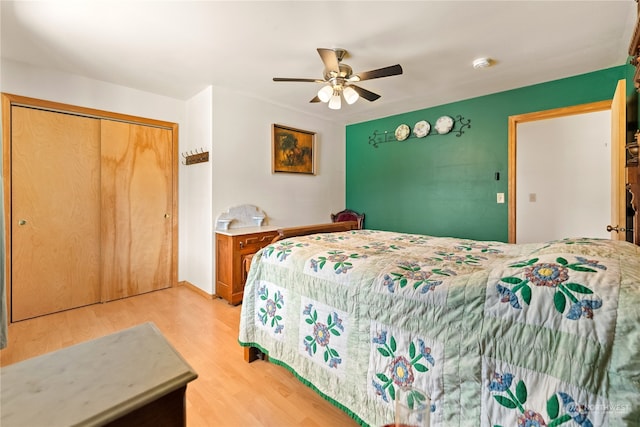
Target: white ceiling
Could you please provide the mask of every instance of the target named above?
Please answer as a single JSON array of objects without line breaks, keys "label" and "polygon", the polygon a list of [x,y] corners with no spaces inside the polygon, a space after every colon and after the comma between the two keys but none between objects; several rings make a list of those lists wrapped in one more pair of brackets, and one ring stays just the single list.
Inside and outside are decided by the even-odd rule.
[{"label": "white ceiling", "polygon": [[[354,123],[625,64],[638,6],[634,0],[584,1],[194,1],[91,0],[73,1],[1,1],[1,57],[185,100],[209,85],[229,88],[340,123]],[[360,82],[360,86],[383,96],[373,103],[362,99],[337,111],[329,110],[326,104],[308,102],[322,85],[315,83],[272,82],[273,77],[323,78],[323,66],[317,48],[347,48],[348,56],[343,60],[357,73],[400,63],[404,70],[402,75]],[[472,61],[482,55],[494,59],[495,65],[483,70],[473,70]]]}]

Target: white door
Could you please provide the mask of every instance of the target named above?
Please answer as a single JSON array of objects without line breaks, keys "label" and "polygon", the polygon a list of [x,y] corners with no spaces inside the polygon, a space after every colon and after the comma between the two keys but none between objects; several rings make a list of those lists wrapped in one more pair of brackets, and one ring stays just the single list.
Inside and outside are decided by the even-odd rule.
[{"label": "white door", "polygon": [[611,121],[610,112],[605,110],[523,123],[518,126],[518,139],[516,180],[518,189],[516,199],[517,224],[516,239],[517,243],[528,243],[562,239],[568,237],[586,237],[609,238],[610,233],[605,229],[611,217],[611,158],[610,135]]},{"label": "white door", "polygon": [[[608,196],[588,194],[583,194],[582,199],[597,204],[597,211],[601,212],[604,206],[608,206],[608,221],[595,223],[585,230],[576,230],[572,228],[574,223],[581,223],[586,211],[595,210],[594,205],[580,203],[582,210],[573,211],[572,207],[565,207],[561,214],[569,220],[569,225],[563,223],[551,239],[569,237],[608,237],[621,240],[625,239],[624,227],[626,220],[626,195],[624,169],[625,161],[624,144],[625,136],[626,80],[620,80],[612,100],[550,110],[509,117],[509,195],[508,199],[509,219],[509,242],[540,241],[551,240],[542,232],[520,236],[523,241],[518,238],[518,234],[546,220],[542,213],[525,217],[519,215],[518,203],[538,203],[540,199],[538,193],[527,188],[519,182],[522,178],[518,171],[525,163],[518,163],[520,138],[519,130],[525,123],[606,111],[610,116],[609,126],[602,129],[608,133],[608,152],[602,156],[610,161],[609,176],[598,175],[600,167],[584,175],[565,175],[561,180],[571,182],[575,188],[585,189],[594,175],[599,177],[598,188],[604,182],[608,182],[610,188]],[[562,162],[574,163],[578,161],[577,153],[583,150],[573,147],[573,155],[565,154],[559,149],[552,151],[546,150],[549,159],[543,161],[550,161],[560,157]],[[545,222],[547,228],[556,227]],[[582,131],[574,128],[569,133]],[[595,151],[601,152],[602,144]],[[548,208],[555,212],[560,209]],[[534,181],[535,177],[526,180]],[[608,169],[603,165],[601,169]]]}]

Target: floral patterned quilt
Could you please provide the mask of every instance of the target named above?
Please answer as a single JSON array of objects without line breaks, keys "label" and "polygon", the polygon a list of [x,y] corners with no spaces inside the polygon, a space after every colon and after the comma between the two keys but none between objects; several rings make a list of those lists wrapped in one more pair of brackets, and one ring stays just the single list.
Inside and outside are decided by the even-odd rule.
[{"label": "floral patterned quilt", "polygon": [[240,345],[258,347],[331,402],[347,412],[362,425],[380,426],[393,420],[393,400],[399,387],[412,386],[431,394],[431,426],[640,426],[640,248],[626,242],[582,238],[518,245],[370,230],[356,230],[290,238],[269,245],[255,255],[245,289],[239,337]]}]

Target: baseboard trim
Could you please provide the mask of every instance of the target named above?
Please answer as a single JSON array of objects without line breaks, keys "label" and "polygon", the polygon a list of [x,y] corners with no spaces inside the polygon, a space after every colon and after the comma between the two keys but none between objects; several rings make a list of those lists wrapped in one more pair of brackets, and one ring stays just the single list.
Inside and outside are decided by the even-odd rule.
[{"label": "baseboard trim", "polygon": [[178,286],[183,286],[188,289],[194,292],[207,299],[214,299],[218,297],[215,294],[211,295],[206,292],[198,287],[185,280],[186,281],[180,281],[178,282]]}]

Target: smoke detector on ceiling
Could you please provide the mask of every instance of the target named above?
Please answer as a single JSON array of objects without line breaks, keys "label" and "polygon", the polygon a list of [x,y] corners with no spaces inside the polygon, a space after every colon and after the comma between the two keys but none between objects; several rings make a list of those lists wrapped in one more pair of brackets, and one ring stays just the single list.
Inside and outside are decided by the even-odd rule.
[{"label": "smoke detector on ceiling", "polygon": [[478,58],[473,61],[473,65],[474,69],[480,69],[489,67],[492,65],[492,61],[490,58],[482,57],[483,58]]}]

